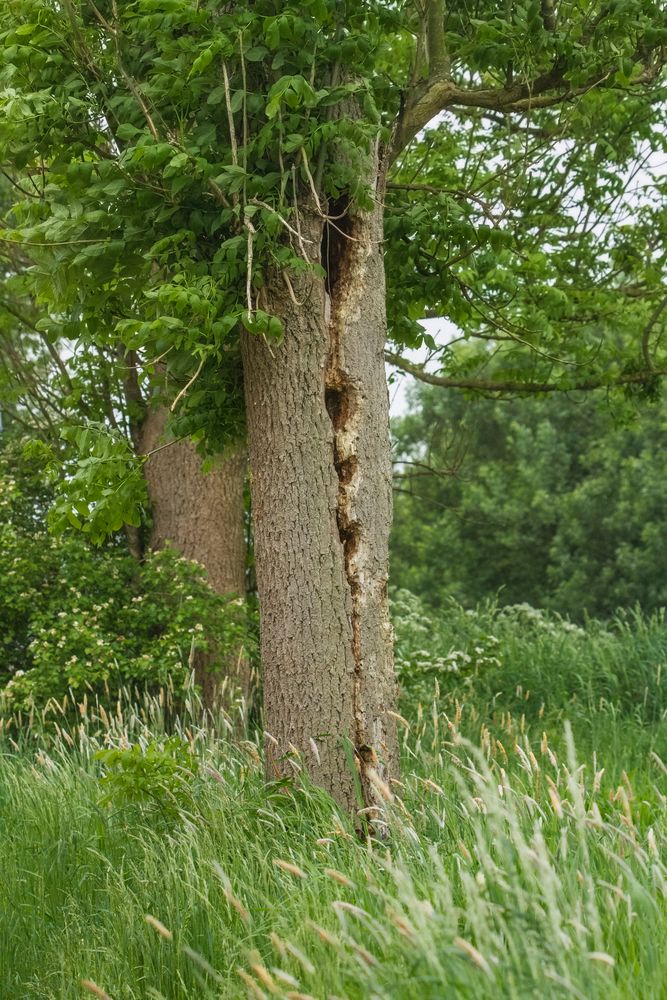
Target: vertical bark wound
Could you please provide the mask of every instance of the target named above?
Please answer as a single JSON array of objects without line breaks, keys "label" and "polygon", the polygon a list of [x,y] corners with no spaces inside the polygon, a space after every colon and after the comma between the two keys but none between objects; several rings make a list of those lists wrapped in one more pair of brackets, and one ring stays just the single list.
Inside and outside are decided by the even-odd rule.
[{"label": "vertical bark wound", "polygon": [[248,334],[242,340],[250,449],[264,684],[269,774],[291,775],[290,755],[297,746],[312,778],[332,793],[343,808],[356,816],[359,805],[354,776],[350,773],[348,747],[355,747],[365,806],[381,806],[374,785],[375,775],[386,783],[398,770],[398,748],[392,715],[395,691],[392,666],[392,634],[387,612],[386,589],[391,498],[387,391],[384,364],[386,328],[382,242],[382,193],[379,189],[377,208],[369,212],[348,209],[346,198],[328,204],[326,221],[316,206],[301,210],[300,228],[326,274],[293,273],[293,296],[278,275],[267,283],[267,307],[283,319],[287,336],[270,351],[262,339]]},{"label": "vertical bark wound", "polygon": [[361,693],[362,685],[362,646],[360,628],[362,589],[358,560],[362,540],[361,525],[353,510],[360,469],[357,447],[360,412],[359,391],[345,366],[344,353],[345,307],[346,291],[354,282],[353,221],[348,212],[348,200],[345,196],[329,202],[328,219],[323,230],[321,261],[325,269],[325,293],[327,298],[329,350],[325,372],[325,405],[333,428],[333,462],[338,482],[336,518],[343,555],[344,570],[351,601],[352,653],[355,673],[353,691],[354,745],[362,776],[367,760],[363,751],[368,749],[364,736],[365,727]]}]

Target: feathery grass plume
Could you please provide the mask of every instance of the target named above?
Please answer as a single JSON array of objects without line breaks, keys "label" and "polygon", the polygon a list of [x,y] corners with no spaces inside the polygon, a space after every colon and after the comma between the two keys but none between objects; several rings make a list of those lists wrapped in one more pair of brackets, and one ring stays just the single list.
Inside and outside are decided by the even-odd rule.
[{"label": "feathery grass plume", "polygon": [[[193,695],[184,709],[166,683],[161,693],[122,691],[102,705],[89,696],[85,719],[72,699],[32,715],[6,716],[0,738],[0,885],[17,903],[10,914],[0,908],[0,996],[52,995],[58,969],[58,1000],[78,1000],[86,976],[159,1000],[179,989],[190,997],[263,996],[372,997],[391,993],[393,1000],[436,1000],[454,988],[458,1000],[497,1000],[502,985],[521,983],[522,996],[603,996],[608,1000],[661,995],[667,972],[665,937],[667,799],[664,794],[665,727],[608,705],[555,700],[562,678],[544,659],[544,640],[529,646],[522,631],[511,625],[500,641],[509,694],[486,695],[482,676],[463,689],[449,673],[438,702],[421,713],[406,701],[402,778],[389,783],[394,800],[378,799],[392,834],[387,843],[360,844],[351,820],[302,776],[287,796],[267,789],[254,753],[234,741],[221,721],[209,730]],[[148,823],[140,808],[99,812],[99,749],[158,744],[171,733],[181,738],[200,764],[192,783],[192,815],[176,827],[157,814]],[[587,677],[606,669],[594,635],[558,637],[582,671],[582,656],[591,658]],[[33,900],[67,898],[67,921],[48,928]],[[148,933],[144,915],[157,913],[190,950],[167,945],[154,924]],[[638,666],[667,652],[666,641],[632,656]],[[512,672],[528,675],[515,705]],[[572,719],[572,748],[560,720],[565,711]],[[489,976],[470,951],[454,943],[463,941],[488,964]],[[623,637],[619,666],[628,658],[630,638]],[[142,955],[142,980],[137,984],[136,955]],[[273,863],[282,860],[305,877]],[[472,615],[462,625],[479,627]],[[271,942],[276,966],[266,954]]]},{"label": "feathery grass plume", "polygon": [[81,985],[86,991],[99,998],[99,1000],[112,1000],[112,998],[100,987],[93,981],[88,979],[81,979]]},{"label": "feathery grass plume", "polygon": [[238,975],[247,987],[249,996],[256,998],[256,1000],[267,1000],[267,995],[259,986],[253,977],[243,969],[239,967],[236,971]]},{"label": "feathery grass plume", "polygon": [[460,950],[470,958],[473,963],[485,972],[488,976],[492,976],[492,971],[490,965],[481,953],[469,942],[459,937],[455,937],[452,945]]},{"label": "feathery grass plume", "polygon": [[308,919],[305,924],[316,933],[320,940],[335,948],[339,948],[341,945],[340,939],[323,927],[312,920]]},{"label": "feathery grass plume", "polygon": [[273,864],[282,870],[298,878],[307,879],[307,874],[298,866],[285,860],[276,858],[277,859],[273,859]]},{"label": "feathery grass plume", "polygon": [[144,918],[146,923],[150,926],[164,939],[170,941],[173,939],[173,934],[163,923],[153,916],[147,913]]},{"label": "feathery grass plume", "polygon": [[324,873],[327,877],[340,884],[347,887],[354,887],[354,883],[345,875],[341,872],[335,869],[325,868]]},{"label": "feathery grass plume", "polygon": [[281,969],[274,966],[270,971],[275,978],[281,983],[289,987],[299,988],[299,982],[295,977]]},{"label": "feathery grass plume", "polygon": [[253,951],[248,956],[248,963],[250,968],[261,984],[267,988],[271,994],[276,994],[281,992],[272,975],[262,962],[261,957],[257,951]]}]

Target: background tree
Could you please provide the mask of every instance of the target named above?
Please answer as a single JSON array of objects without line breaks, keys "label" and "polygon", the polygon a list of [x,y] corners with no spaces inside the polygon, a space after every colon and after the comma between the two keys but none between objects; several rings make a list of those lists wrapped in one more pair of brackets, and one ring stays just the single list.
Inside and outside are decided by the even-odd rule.
[{"label": "background tree", "polygon": [[410,589],[433,607],[442,607],[450,596],[468,606],[498,594],[504,604],[527,602],[580,620],[585,613],[609,618],[619,607],[639,604],[648,613],[666,604],[667,578],[659,540],[667,517],[667,508],[663,490],[664,466],[665,407],[663,401],[637,410],[635,402],[572,394],[536,399],[468,399],[435,387],[423,386],[412,394],[412,411],[393,423],[397,456],[395,518],[392,539],[392,578],[395,584]]},{"label": "background tree", "polygon": [[199,566],[182,558],[172,549],[147,554],[139,565],[118,536],[93,547],[81,533],[71,530],[56,538],[47,531],[47,514],[54,495],[44,476],[44,450],[33,446],[27,454],[25,440],[6,429],[0,437],[0,572],[3,582],[0,598],[0,702],[4,711],[41,711],[48,702],[61,705],[65,716],[77,698],[116,699],[121,689],[156,691],[161,686],[164,711],[181,706],[193,661],[207,660],[215,672],[222,672],[242,646],[251,653],[254,648],[254,627],[244,606],[212,591]]},{"label": "background tree", "polygon": [[[242,3],[142,0],[137,4],[16,0],[2,14],[5,47],[2,156],[39,179],[40,198],[27,200],[17,213],[17,238],[40,254],[36,291],[56,311],[77,309],[81,336],[95,343],[118,337],[148,365],[160,358],[174,382],[181,428],[202,435],[211,450],[222,447],[237,401],[225,391],[223,377],[241,348],[251,468],[265,685],[269,772],[290,774],[294,748],[312,774],[349,809],[358,803],[355,756],[363,801],[372,806],[376,768],[386,778],[396,770],[391,639],[386,596],[391,474],[383,352],[387,335],[383,245],[390,278],[392,335],[401,342],[417,341],[416,320],[429,308],[472,330],[480,294],[491,306],[491,318],[477,324],[478,336],[502,333],[511,340],[507,377],[523,382],[570,381],[573,373],[614,381],[628,375],[613,343],[602,353],[587,315],[639,283],[646,294],[623,315],[629,333],[646,323],[661,269],[660,249],[634,263],[632,235],[624,259],[611,260],[621,245],[621,220],[614,214],[627,186],[609,179],[635,170],[646,142],[657,144],[665,14],[649,0],[586,8],[510,3],[499,17],[496,8],[370,2]],[[471,161],[490,167],[487,198],[471,189]],[[635,376],[645,384],[661,367],[652,345]],[[598,233],[612,231],[601,253],[592,248]],[[525,364],[513,352],[527,343],[531,349]],[[423,169],[415,182],[411,145]],[[601,283],[600,298],[578,297]],[[448,186],[452,174],[469,187]]]},{"label": "background tree", "polygon": [[[78,442],[86,442],[90,452],[84,459],[87,477],[92,460],[98,492],[95,505],[76,496],[75,510],[67,502],[61,505],[60,518],[78,523],[94,507],[95,513],[88,526],[95,533],[97,519],[103,519],[102,538],[109,527],[124,527],[130,553],[137,559],[170,543],[184,558],[201,563],[214,590],[220,595],[245,595],[246,542],[244,488],[247,461],[242,447],[204,468],[202,457],[191,440],[166,438],[167,407],[150,404],[156,389],[139,373],[136,356],[117,345],[80,345],[75,314],[70,323],[39,310],[31,295],[29,271],[32,262],[18,244],[0,243],[0,399],[7,431],[13,426],[31,444],[48,445],[70,472]],[[207,706],[213,706],[216,686],[231,673],[249,695],[248,663],[240,648],[231,655],[226,670],[217,656],[196,655],[197,672]],[[124,482],[134,489],[135,505],[126,518],[117,516]],[[19,181],[4,183],[5,211],[10,212]]]}]

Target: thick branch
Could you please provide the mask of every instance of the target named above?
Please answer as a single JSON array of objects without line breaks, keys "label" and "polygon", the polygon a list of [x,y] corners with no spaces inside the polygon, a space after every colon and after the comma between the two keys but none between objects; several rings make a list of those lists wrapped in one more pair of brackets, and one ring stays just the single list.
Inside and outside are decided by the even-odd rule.
[{"label": "thick branch", "polygon": [[485,109],[500,112],[522,112],[556,105],[584,93],[604,80],[607,74],[590,81],[586,85],[573,89],[564,81],[560,72],[555,69],[529,84],[525,84],[495,88],[461,88],[444,74],[434,75],[414,89],[398,123],[392,145],[392,159],[438,114],[451,107],[464,107]]},{"label": "thick branch", "polygon": [[[567,64],[557,59],[551,69],[533,81],[496,88],[463,88],[454,83],[444,67],[429,74],[429,78],[419,84],[408,94],[406,103],[396,124],[391,150],[392,161],[421,129],[425,127],[437,114],[450,108],[461,107],[476,108],[505,113],[523,113],[538,109],[552,107],[581,95],[602,84],[614,75],[615,68],[611,67],[601,70],[582,85],[573,88],[565,78]],[[633,87],[655,81],[661,67],[661,61],[657,60],[650,65],[632,82]]]},{"label": "thick branch", "polygon": [[125,352],[122,347],[118,347],[118,353],[122,368],[122,377],[123,389],[127,410],[130,435],[136,454],[140,456],[142,449],[142,428],[146,413],[146,402],[141,391],[138,375],[138,360],[136,352],[131,350]]},{"label": "thick branch", "polygon": [[498,393],[519,393],[536,394],[563,391],[590,391],[602,388],[617,387],[632,385],[651,385],[658,378],[667,374],[667,370],[647,370],[624,373],[609,381],[599,377],[591,378],[565,385],[555,382],[526,382],[510,380],[506,381],[491,379],[446,377],[427,372],[422,366],[411,362],[401,356],[389,351],[385,351],[385,361],[425,383],[445,388]]},{"label": "thick branch", "polygon": [[444,9],[443,0],[427,0],[426,11],[426,38],[429,73],[431,77],[448,74],[449,70],[449,62],[445,42],[444,19]]}]

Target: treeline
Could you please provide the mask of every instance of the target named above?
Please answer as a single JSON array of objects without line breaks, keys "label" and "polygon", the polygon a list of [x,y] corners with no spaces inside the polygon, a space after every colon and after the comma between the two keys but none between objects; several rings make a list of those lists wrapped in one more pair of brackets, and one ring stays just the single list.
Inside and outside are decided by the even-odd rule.
[{"label": "treeline", "polygon": [[586,614],[607,617],[618,607],[639,604],[647,612],[667,604],[667,567],[663,542],[667,519],[665,437],[667,430],[667,408],[662,401],[636,409],[596,394],[562,394],[536,399],[469,399],[428,386],[420,386],[410,394],[410,412],[394,422],[396,519],[392,539],[392,580],[438,608],[451,596],[468,606],[499,592],[502,603],[526,602],[580,619]]}]

